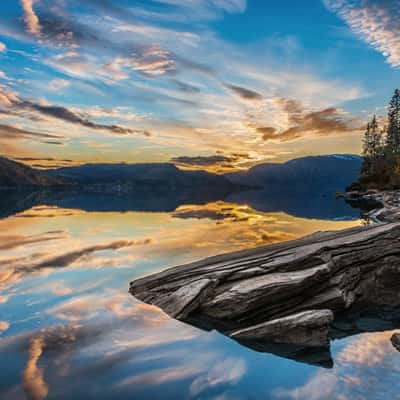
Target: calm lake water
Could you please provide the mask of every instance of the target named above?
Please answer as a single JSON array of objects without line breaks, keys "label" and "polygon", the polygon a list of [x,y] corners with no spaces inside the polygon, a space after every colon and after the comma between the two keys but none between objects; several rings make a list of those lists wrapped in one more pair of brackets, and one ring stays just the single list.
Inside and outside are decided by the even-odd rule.
[{"label": "calm lake water", "polygon": [[336,230],[361,224],[358,212],[332,196],[323,196],[318,200],[293,196],[290,203],[287,195],[253,196],[253,201],[247,201],[239,196],[197,205],[165,205],[158,199],[151,208],[148,201],[133,204],[120,199],[95,197],[41,202],[40,196],[33,201],[23,199],[22,206],[14,198],[11,205],[4,201],[0,223],[0,399],[7,399],[202,399],[399,399],[400,354],[390,344],[391,331],[352,336],[332,343],[333,369],[326,369],[251,350],[215,332],[206,332],[171,319],[156,308],[136,301],[128,292],[129,282],[138,277],[176,265],[219,253],[292,239],[319,230]]}]

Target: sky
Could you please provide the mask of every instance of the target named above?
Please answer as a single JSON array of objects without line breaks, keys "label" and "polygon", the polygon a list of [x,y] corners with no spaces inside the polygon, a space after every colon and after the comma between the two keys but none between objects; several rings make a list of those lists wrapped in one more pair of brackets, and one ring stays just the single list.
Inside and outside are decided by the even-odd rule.
[{"label": "sky", "polygon": [[263,162],[278,162],[309,155],[340,153],[360,153],[362,131],[372,114],[385,115],[385,107],[395,88],[400,86],[400,10],[397,0],[284,0],[277,2],[249,0],[2,0],[0,6],[0,154],[40,168],[72,165],[89,162],[172,162],[183,168],[199,168],[219,172],[241,169]]}]

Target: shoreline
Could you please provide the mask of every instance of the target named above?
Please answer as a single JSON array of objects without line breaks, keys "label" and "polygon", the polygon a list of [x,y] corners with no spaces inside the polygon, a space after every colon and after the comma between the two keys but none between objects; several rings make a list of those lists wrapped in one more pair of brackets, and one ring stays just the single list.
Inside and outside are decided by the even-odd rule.
[{"label": "shoreline", "polygon": [[373,208],[369,211],[367,211],[362,214],[366,219],[375,223],[391,223],[400,221],[400,191],[388,191],[370,190],[366,192],[351,191],[337,196],[343,198],[350,204],[375,204],[381,206]]}]

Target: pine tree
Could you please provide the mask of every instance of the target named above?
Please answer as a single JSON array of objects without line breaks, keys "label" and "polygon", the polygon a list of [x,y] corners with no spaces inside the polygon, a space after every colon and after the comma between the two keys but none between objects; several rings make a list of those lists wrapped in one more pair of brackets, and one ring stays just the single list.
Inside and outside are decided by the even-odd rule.
[{"label": "pine tree", "polygon": [[394,94],[389,104],[388,117],[387,146],[386,144],[388,154],[391,156],[395,155],[397,157],[400,153],[400,90],[396,89]]},{"label": "pine tree", "polygon": [[366,130],[364,134],[363,143],[363,154],[364,158],[362,168],[362,174],[365,175],[370,175],[371,171],[371,157],[372,145],[371,124],[369,123],[368,122]]},{"label": "pine tree", "polygon": [[382,130],[381,132],[379,129],[379,127],[376,115],[374,115],[372,120],[370,124],[369,123],[370,135],[370,155],[375,162],[382,154],[383,140]]},{"label": "pine tree", "polygon": [[371,153],[371,127],[369,122],[367,125],[367,126],[366,130],[364,134],[363,143],[363,153],[364,157],[370,157]]},{"label": "pine tree", "polygon": [[379,125],[377,120],[376,115],[374,115],[371,122],[368,123],[366,131],[364,135],[363,146],[364,163],[363,164],[362,171],[364,175],[371,175],[377,173],[379,169],[378,166],[380,162],[383,155],[383,135],[379,128]]}]

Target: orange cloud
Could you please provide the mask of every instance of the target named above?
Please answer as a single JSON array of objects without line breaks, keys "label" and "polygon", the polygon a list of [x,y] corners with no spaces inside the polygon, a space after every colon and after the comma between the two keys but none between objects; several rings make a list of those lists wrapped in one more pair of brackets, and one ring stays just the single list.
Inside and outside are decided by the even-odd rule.
[{"label": "orange cloud", "polygon": [[0,334],[5,331],[8,330],[9,326],[10,326],[8,322],[6,321],[0,321]]}]

